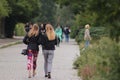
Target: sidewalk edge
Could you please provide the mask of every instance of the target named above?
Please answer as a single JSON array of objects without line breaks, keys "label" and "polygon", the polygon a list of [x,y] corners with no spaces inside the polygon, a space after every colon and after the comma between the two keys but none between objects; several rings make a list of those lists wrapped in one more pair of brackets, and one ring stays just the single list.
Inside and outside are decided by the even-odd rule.
[{"label": "sidewalk edge", "polygon": [[6,43],[7,44],[0,45],[0,49],[8,47],[14,45],[23,43],[22,42],[20,39],[19,41]]}]

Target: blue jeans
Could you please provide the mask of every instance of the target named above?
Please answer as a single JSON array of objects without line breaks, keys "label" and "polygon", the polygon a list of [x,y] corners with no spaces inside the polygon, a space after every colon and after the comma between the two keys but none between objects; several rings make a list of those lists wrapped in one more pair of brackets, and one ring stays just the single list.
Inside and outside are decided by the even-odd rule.
[{"label": "blue jeans", "polygon": [[87,48],[89,46],[90,42],[91,41],[87,40],[85,42],[85,48]]},{"label": "blue jeans", "polygon": [[69,42],[69,35],[65,35],[65,41],[68,42]]},{"label": "blue jeans", "polygon": [[52,63],[54,55],[54,50],[43,50],[44,60],[44,69],[45,75],[47,75],[49,71],[50,73],[52,69]]}]

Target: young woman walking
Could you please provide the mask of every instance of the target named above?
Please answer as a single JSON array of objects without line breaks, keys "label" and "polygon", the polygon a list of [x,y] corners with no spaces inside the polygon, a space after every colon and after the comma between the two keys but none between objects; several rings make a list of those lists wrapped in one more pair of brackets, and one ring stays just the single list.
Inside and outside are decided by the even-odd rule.
[{"label": "young woman walking", "polygon": [[24,38],[23,41],[27,46],[28,53],[27,58],[28,61],[27,62],[28,76],[28,78],[31,78],[31,73],[33,69],[33,78],[35,76],[36,72],[35,72],[37,65],[37,63],[36,63],[38,55],[39,47],[38,47],[40,43],[39,42],[39,26],[36,24],[34,24],[30,30]]},{"label": "young woman walking", "polygon": [[54,55],[55,45],[57,45],[60,41],[56,36],[53,28],[51,24],[46,24],[45,29],[46,27],[46,32],[45,33],[42,37],[41,39],[42,41],[41,40],[43,54],[44,58],[44,66],[45,78],[46,76],[49,80],[51,77],[52,63]]}]

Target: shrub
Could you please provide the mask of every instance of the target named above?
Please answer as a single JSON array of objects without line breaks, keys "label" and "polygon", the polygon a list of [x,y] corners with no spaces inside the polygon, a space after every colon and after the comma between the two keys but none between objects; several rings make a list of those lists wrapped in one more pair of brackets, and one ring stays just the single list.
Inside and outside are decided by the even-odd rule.
[{"label": "shrub", "polygon": [[17,36],[24,36],[25,35],[24,24],[20,23],[18,24],[17,24],[14,31],[14,35]]},{"label": "shrub", "polygon": [[[106,36],[108,33],[105,29],[104,27],[91,27],[90,30],[90,34],[93,40],[97,40],[104,36]],[[76,39],[77,42],[79,42],[83,41],[84,37],[84,30],[86,29],[80,29],[78,34],[75,39]]]},{"label": "shrub", "polygon": [[71,29],[71,33],[70,34],[71,38],[75,38],[76,36],[77,34],[78,36],[79,30],[76,26],[72,26]]},{"label": "shrub", "polygon": [[74,68],[75,66],[78,70],[78,75],[82,77],[83,80],[119,80],[120,72],[120,66],[119,68],[120,60],[120,44],[118,44],[107,38],[103,38],[98,42],[100,43],[94,44],[93,44],[91,48],[88,48],[83,51],[81,51],[81,55],[78,57],[74,63]]}]

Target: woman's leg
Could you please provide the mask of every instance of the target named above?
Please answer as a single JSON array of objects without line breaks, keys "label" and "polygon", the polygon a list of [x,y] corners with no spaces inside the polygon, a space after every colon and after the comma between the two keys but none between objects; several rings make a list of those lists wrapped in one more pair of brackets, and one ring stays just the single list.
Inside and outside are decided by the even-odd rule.
[{"label": "woman's leg", "polygon": [[33,51],[33,76],[35,76],[36,72],[35,72],[37,65],[36,61],[37,63],[38,51]]},{"label": "woman's leg", "polygon": [[51,73],[52,67],[52,63],[54,55],[54,50],[49,50],[48,59],[47,58],[48,66],[48,78],[51,78]]},{"label": "woman's leg", "polygon": [[32,54],[32,50],[28,50],[27,61],[27,67],[29,75],[28,77],[31,78],[31,72],[33,63]]},{"label": "woman's leg", "polygon": [[48,76],[47,66],[48,66],[47,62],[48,56],[48,54],[46,50],[43,50],[44,62],[44,66],[45,78],[47,74]]},{"label": "woman's leg", "polygon": [[85,45],[86,49],[89,45],[89,40],[86,40]]},{"label": "woman's leg", "polygon": [[69,33],[67,36],[67,42],[69,42]]},{"label": "woman's leg", "polygon": [[69,35],[68,34],[64,35],[66,36],[66,42],[69,42]]}]

